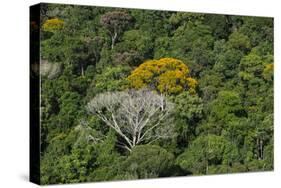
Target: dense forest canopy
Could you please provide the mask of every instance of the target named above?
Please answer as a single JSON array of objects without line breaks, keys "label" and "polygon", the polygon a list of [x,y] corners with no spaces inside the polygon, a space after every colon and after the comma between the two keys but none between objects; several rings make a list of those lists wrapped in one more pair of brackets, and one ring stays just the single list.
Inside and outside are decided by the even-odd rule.
[{"label": "dense forest canopy", "polygon": [[41,71],[41,184],[72,183],[90,181],[118,180],[193,175],[242,172],[273,170],[273,164],[273,22],[273,18],[205,14],[179,12],[112,8],[48,4],[41,4],[41,59],[40,63]]}]

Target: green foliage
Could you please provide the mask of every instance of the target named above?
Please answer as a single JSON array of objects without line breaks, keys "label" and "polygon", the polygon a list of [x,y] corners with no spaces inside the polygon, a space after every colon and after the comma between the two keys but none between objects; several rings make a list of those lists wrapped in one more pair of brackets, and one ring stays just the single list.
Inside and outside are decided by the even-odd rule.
[{"label": "green foliage", "polygon": [[211,29],[213,34],[216,39],[216,40],[221,39],[226,39],[232,31],[233,27],[235,24],[235,20],[232,18],[236,18],[228,15],[219,15],[208,14],[204,15],[203,23],[209,26],[210,26]]},{"label": "green foliage", "polygon": [[237,93],[230,91],[223,91],[219,92],[217,99],[212,102],[210,107],[211,111],[210,115],[216,118],[217,119],[225,119],[227,115],[232,114],[236,115],[237,116],[242,115],[241,112],[243,110],[240,97]]},{"label": "green foliage", "polygon": [[228,40],[229,45],[233,48],[242,50],[246,50],[250,48],[250,42],[249,38],[241,33],[237,32],[233,32],[229,37],[229,42]]},{"label": "green foliage", "polygon": [[226,42],[223,40],[216,42],[214,47],[215,59],[215,64],[213,68],[216,72],[220,73],[223,77],[227,79],[235,77],[237,74],[240,61],[244,54],[244,52],[237,47],[237,48],[232,47],[240,44],[231,44],[230,41]]},{"label": "green foliage", "polygon": [[224,138],[220,136],[210,135],[206,135],[204,136],[200,136],[194,140],[186,151],[177,158],[177,163],[184,169],[192,171],[192,173],[197,174],[208,174],[213,173],[209,171],[209,166],[214,165],[219,165],[223,164],[228,166],[235,162],[238,162],[238,152],[237,148]]},{"label": "green foliage", "polygon": [[169,19],[172,14],[171,12],[165,11],[158,11],[150,10],[152,11],[140,10],[131,10],[130,12],[133,17],[134,17],[135,21],[135,28],[148,32],[150,36],[154,39],[160,36],[164,36],[167,35],[171,28],[170,29]]},{"label": "green foliage", "polygon": [[122,164],[122,168],[125,172],[125,177],[131,179],[139,178],[140,179],[145,178],[149,178],[162,177],[167,175],[169,170],[172,167],[174,158],[173,154],[172,154],[168,152],[164,149],[156,145],[141,145],[135,147],[128,157]]},{"label": "green foliage", "polygon": [[218,94],[217,98],[208,104],[205,109],[205,114],[209,114],[206,120],[202,122],[203,123],[199,126],[197,131],[207,133],[220,134],[224,133],[224,129],[225,130],[232,126],[236,126],[237,123],[242,126],[244,116],[246,116],[245,112],[242,106],[242,102],[239,95],[235,92],[229,91],[220,91]]},{"label": "green foliage", "polygon": [[[175,104],[176,105],[174,111],[175,122],[175,126],[177,134],[176,140],[177,144],[177,149],[181,151],[181,150],[185,148],[190,141],[196,136],[195,133],[196,128],[198,124],[203,116],[203,102],[201,98],[196,95],[193,95],[188,92],[182,92],[182,93],[176,96],[171,97],[171,99]],[[180,151],[175,151],[178,152]]]},{"label": "green foliage", "polygon": [[186,12],[176,12],[178,13],[173,13],[170,18],[169,21],[169,23],[176,27],[177,26],[179,26],[187,22],[191,22],[191,23],[193,22],[200,21],[204,19],[204,14],[184,13]]},{"label": "green foliage", "polygon": [[256,77],[260,77],[263,71],[264,67],[261,57],[255,54],[250,53],[250,54],[246,56],[242,59],[239,67],[241,72],[240,71],[239,75],[243,81],[244,80],[248,81],[253,79]]},{"label": "green foliage", "polygon": [[242,20],[243,20],[243,24],[240,29],[242,33],[249,37],[250,41],[252,46],[256,46],[262,42],[267,41],[272,43],[273,41],[273,18],[251,17],[243,17]]},{"label": "green foliage", "polygon": [[222,89],[223,83],[223,77],[219,74],[214,71],[204,71],[202,74],[199,84],[199,87],[202,93],[202,98],[205,102],[214,100],[217,96],[218,92]]},{"label": "green foliage", "polygon": [[[113,132],[109,132],[108,136],[105,138],[100,137],[99,134],[92,129],[80,125],[71,131],[68,136],[60,137],[58,142],[62,145],[56,148],[58,149],[53,148],[45,155],[42,160],[42,166],[41,170],[42,176],[42,184],[72,183],[76,183],[81,182],[88,181],[89,179],[98,181],[105,180],[109,180],[113,178],[117,175],[117,166],[114,170],[115,165],[118,165],[121,161],[119,159],[119,155],[114,149],[116,138]],[[65,146],[72,146],[65,155],[59,156],[57,155],[62,152],[57,150]]]},{"label": "green foliage", "polygon": [[176,110],[177,111],[179,116],[186,119],[186,120],[192,124],[202,117],[203,106],[202,101],[197,95],[192,95],[188,92],[182,92],[182,93],[175,97],[174,96],[174,101],[176,105],[177,103]]},{"label": "green foliage", "polygon": [[[273,18],[206,14],[148,10],[93,7],[50,4],[43,4],[41,8],[40,24],[32,23],[32,31],[41,28],[40,43],[41,104],[41,184],[75,183],[79,182],[164,177],[203,174],[212,174],[270,170],[274,169],[273,137],[274,91]],[[132,94],[132,88],[138,89],[145,88],[168,100],[158,102],[161,110],[166,109],[170,104],[172,121],[161,122],[166,129],[158,129],[150,131],[146,139],[129,151],[119,148],[124,138],[118,134],[95,114],[88,114],[85,106],[96,96],[107,93],[125,92]],[[129,130],[131,125],[139,119],[129,109],[132,119],[123,120],[122,130]],[[136,114],[154,117],[152,112],[140,110]],[[169,139],[160,138],[169,130],[173,130]],[[121,106],[115,106],[109,110],[118,112]],[[157,136],[160,137],[150,145],[149,140]],[[149,117],[146,121],[156,121]],[[124,99],[127,105],[129,100]],[[143,102],[137,106],[148,103]],[[105,109],[99,109],[105,113]],[[132,131],[133,135],[138,135]]]},{"label": "green foliage", "polygon": [[192,22],[184,22],[184,24],[173,30],[173,34],[171,37],[167,36],[159,37],[155,40],[155,46],[154,59],[157,59],[165,57],[172,57],[177,58],[183,60],[187,64],[190,69],[191,76],[195,75],[198,76],[202,70],[203,66],[206,67],[210,66],[214,63],[212,50],[214,41],[214,39],[212,35],[211,30],[207,25],[203,25],[200,21],[196,21]]},{"label": "green foliage", "polygon": [[66,92],[58,99],[60,111],[58,115],[60,116],[59,122],[58,126],[62,126],[63,128],[67,128],[72,126],[75,121],[75,120],[79,119],[79,113],[76,112],[78,111],[80,104],[80,97],[77,93],[73,92]]},{"label": "green foliage", "polygon": [[127,66],[118,66],[114,67],[108,67],[104,69],[102,73],[96,75],[89,88],[88,89],[87,94],[88,94],[87,98],[90,99],[94,96],[99,93],[110,91],[120,91],[126,87],[127,83],[126,77],[128,76],[131,70],[131,68]]},{"label": "green foliage", "polygon": [[152,56],[151,52],[153,50],[151,45],[152,41],[152,39],[148,32],[143,31],[139,30],[130,30],[125,32],[122,38],[122,42],[118,43],[115,48],[115,52],[116,51],[113,55],[113,61],[117,64],[128,64],[131,66],[137,66],[142,63],[145,59]]}]

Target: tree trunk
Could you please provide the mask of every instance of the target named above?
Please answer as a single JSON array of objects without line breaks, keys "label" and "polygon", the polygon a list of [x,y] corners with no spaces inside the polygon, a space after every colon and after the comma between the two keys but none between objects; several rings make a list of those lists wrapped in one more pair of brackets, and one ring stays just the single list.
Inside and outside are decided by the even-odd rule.
[{"label": "tree trunk", "polygon": [[207,158],[206,165],[206,175],[208,175],[209,163],[208,165],[208,160]]},{"label": "tree trunk", "polygon": [[263,140],[260,140],[260,158],[263,159]]},{"label": "tree trunk", "polygon": [[113,50],[115,42],[117,38],[117,32],[115,32],[112,38],[111,50],[112,48]]},{"label": "tree trunk", "polygon": [[83,78],[84,76],[84,68],[82,64],[81,65],[81,74]]},{"label": "tree trunk", "polygon": [[258,160],[263,160],[264,156],[263,153],[264,153],[263,149],[264,151],[263,144],[263,140],[258,138],[257,141],[257,152]]}]

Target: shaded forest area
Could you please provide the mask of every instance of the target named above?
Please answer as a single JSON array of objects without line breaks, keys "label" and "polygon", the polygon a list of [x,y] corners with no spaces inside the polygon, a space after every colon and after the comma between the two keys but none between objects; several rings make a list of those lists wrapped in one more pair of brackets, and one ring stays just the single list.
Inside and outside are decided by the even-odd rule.
[{"label": "shaded forest area", "polygon": [[41,85],[41,184],[71,183],[91,181],[119,180],[196,175],[273,170],[273,19],[269,18],[161,11],[47,4],[41,4],[41,46],[40,50],[41,56],[40,69]]}]

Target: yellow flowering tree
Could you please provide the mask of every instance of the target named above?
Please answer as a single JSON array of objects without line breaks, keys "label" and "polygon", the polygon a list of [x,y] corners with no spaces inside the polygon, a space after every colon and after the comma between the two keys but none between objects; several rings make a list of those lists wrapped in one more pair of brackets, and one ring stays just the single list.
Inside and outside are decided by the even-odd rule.
[{"label": "yellow flowering tree", "polygon": [[52,18],[54,19],[49,19],[45,21],[42,27],[44,31],[53,32],[58,31],[56,30],[62,29],[63,25],[64,25],[64,21],[60,19],[56,18]]},{"label": "yellow flowering tree", "polygon": [[191,93],[195,93],[195,90],[198,84],[196,80],[190,77],[189,73],[189,69],[187,65],[186,65],[180,60],[172,58],[162,58],[158,60],[149,60],[145,62],[135,69],[128,78],[129,84],[131,88],[139,89],[145,87],[147,87],[165,94],[177,94],[183,91],[190,91]]},{"label": "yellow flowering tree", "polygon": [[272,63],[265,65],[265,67],[263,71],[263,75],[264,79],[268,81],[273,80],[274,66],[274,64]]}]

